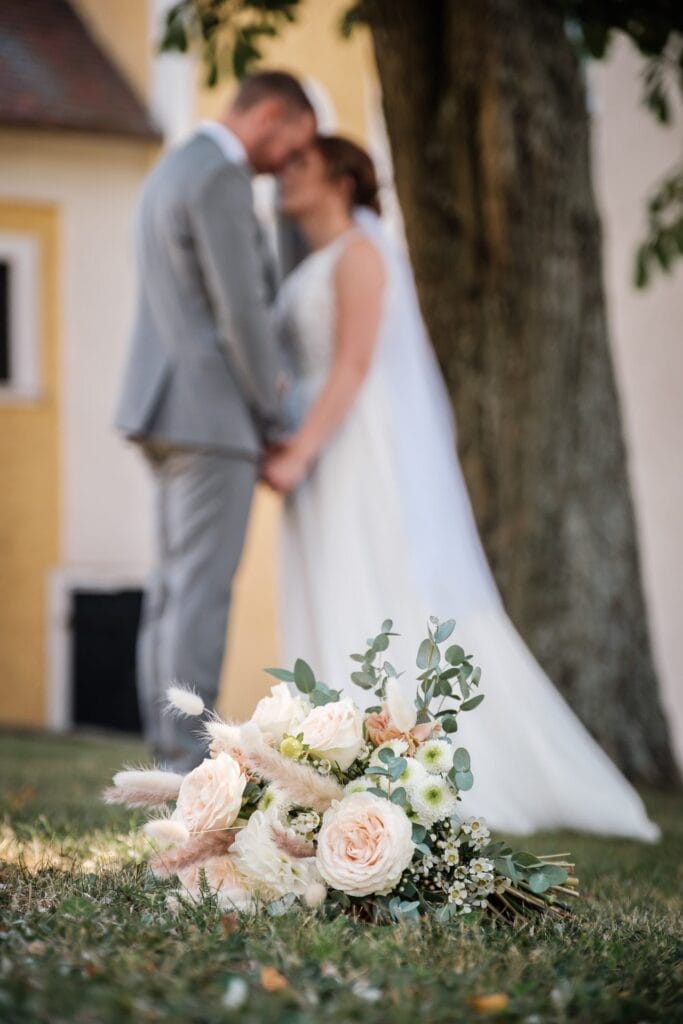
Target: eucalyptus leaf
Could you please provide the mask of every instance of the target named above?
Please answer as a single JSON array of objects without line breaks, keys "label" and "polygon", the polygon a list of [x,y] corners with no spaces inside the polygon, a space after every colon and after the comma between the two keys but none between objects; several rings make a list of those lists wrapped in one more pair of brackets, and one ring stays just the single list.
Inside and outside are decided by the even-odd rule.
[{"label": "eucalyptus leaf", "polygon": [[442,643],[450,637],[455,627],[455,619],[449,619],[439,625],[435,632],[434,637],[436,643]]},{"label": "eucalyptus leaf", "polygon": [[455,776],[455,784],[457,789],[463,791],[467,791],[471,789],[474,781],[472,771],[456,771]]},{"label": "eucalyptus leaf", "polygon": [[402,787],[398,787],[391,792],[390,799],[391,802],[400,806],[405,806],[407,802],[407,797],[406,790]]},{"label": "eucalyptus leaf", "polygon": [[302,659],[297,659],[294,668],[294,681],[298,689],[303,693],[310,694],[315,689],[316,683],[315,675],[309,665]]},{"label": "eucalyptus leaf", "polygon": [[450,665],[456,666],[461,664],[464,659],[465,655],[464,649],[459,645],[453,645],[446,650],[445,659]]},{"label": "eucalyptus leaf", "polygon": [[447,715],[442,718],[441,723],[442,727],[446,733],[452,733],[457,731],[457,721],[455,717],[451,715]]},{"label": "eucalyptus leaf", "polygon": [[396,756],[391,748],[387,747],[380,750],[378,754],[379,760],[388,765],[394,761]]},{"label": "eucalyptus leaf", "polygon": [[567,881],[568,873],[566,869],[558,865],[544,863],[542,870],[543,874],[549,881],[551,885],[562,885]]},{"label": "eucalyptus leaf", "polygon": [[440,663],[440,656],[438,648],[431,639],[427,638],[420,645],[417,657],[417,666],[421,669],[425,670],[435,668]]},{"label": "eucalyptus leaf", "polygon": [[471,761],[469,753],[465,748],[460,747],[455,750],[453,757],[453,766],[456,772],[465,772],[469,771],[471,765]]},{"label": "eucalyptus leaf", "polygon": [[294,674],[289,670],[278,668],[266,668],[264,671],[268,674],[276,678],[281,681],[288,682],[294,681]]},{"label": "eucalyptus leaf", "polygon": [[373,650],[376,652],[382,652],[386,650],[389,646],[389,638],[384,634],[379,634],[375,639],[373,645]]},{"label": "eucalyptus leaf", "polygon": [[351,675],[351,680],[360,687],[366,690],[372,689],[375,683],[375,679],[367,672],[353,672]]},{"label": "eucalyptus leaf", "polygon": [[393,626],[393,622],[391,619],[387,619],[382,623],[381,630],[382,633],[388,633],[392,630]]},{"label": "eucalyptus leaf", "polygon": [[426,827],[417,823],[413,823],[412,828],[412,838],[414,843],[419,843],[423,841],[426,837],[427,831]]},{"label": "eucalyptus leaf", "polygon": [[383,799],[388,799],[387,793],[383,790],[377,787],[371,787],[366,790],[367,793],[374,795]]},{"label": "eucalyptus leaf", "polygon": [[528,875],[528,885],[532,892],[536,894],[541,894],[547,891],[550,887],[552,883],[547,876],[544,871],[536,871]]},{"label": "eucalyptus leaf", "polygon": [[463,702],[461,706],[461,710],[466,711],[472,710],[480,705],[484,698],[484,694],[479,694]]}]

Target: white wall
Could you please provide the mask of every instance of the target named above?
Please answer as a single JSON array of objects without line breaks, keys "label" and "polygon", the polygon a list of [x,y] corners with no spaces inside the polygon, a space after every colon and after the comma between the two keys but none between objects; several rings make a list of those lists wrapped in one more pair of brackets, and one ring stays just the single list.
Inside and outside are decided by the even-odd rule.
[{"label": "white wall", "polygon": [[60,353],[63,423],[61,436],[62,480],[62,561],[72,567],[99,567],[137,574],[145,571],[149,558],[149,506],[146,476],[136,454],[112,431],[112,419],[130,325],[134,292],[131,219],[140,185],[154,155],[154,149],[143,144],[109,139],[16,132],[3,132],[3,155],[0,164],[0,194],[5,199],[53,203],[59,207],[60,263],[59,267]]},{"label": "white wall", "polygon": [[683,621],[683,300],[683,260],[669,279],[660,277],[643,293],[632,286],[634,252],[645,230],[645,201],[653,186],[683,154],[680,107],[675,127],[662,128],[640,104],[640,71],[643,62],[627,40],[616,42],[606,63],[591,65],[590,84],[594,123],[594,179],[605,228],[605,272],[616,374],[621,393],[653,641],[663,692],[680,760],[683,765]]}]

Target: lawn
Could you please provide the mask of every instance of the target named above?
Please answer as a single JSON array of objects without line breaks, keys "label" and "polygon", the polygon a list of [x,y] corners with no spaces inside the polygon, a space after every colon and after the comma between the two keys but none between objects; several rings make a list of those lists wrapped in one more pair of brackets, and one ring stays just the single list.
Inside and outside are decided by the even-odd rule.
[{"label": "lawn", "polygon": [[572,849],[584,896],[575,922],[537,922],[518,932],[488,924],[381,927],[361,925],[344,918],[324,921],[308,910],[248,921],[219,912],[211,901],[175,912],[167,906],[168,884],[151,879],[144,868],[145,845],[134,833],[135,815],[100,805],[98,793],[121,762],[138,762],[145,752],[137,743],[106,738],[0,734],[0,1020],[5,1024],[104,1024],[124,1022],[283,1024],[404,1022],[434,1024],[492,1019],[539,1024],[554,1022],[674,1022],[682,1019],[680,866],[683,834],[680,795],[645,794],[652,814],[666,831],[659,846],[562,834],[538,836],[524,844],[538,852]]}]

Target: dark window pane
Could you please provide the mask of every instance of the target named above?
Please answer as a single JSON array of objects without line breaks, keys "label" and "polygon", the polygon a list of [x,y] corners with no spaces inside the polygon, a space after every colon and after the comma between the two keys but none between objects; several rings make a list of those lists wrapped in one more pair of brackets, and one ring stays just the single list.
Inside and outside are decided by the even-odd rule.
[{"label": "dark window pane", "polygon": [[135,654],[136,640],[142,605],[142,592],[134,589],[115,592],[97,592],[75,591],[73,598],[73,689],[74,695],[73,720],[75,724],[94,726],[128,732],[140,732],[140,721],[136,689]]},{"label": "dark window pane", "polygon": [[11,269],[9,263],[0,260],[0,384],[9,382],[11,370],[10,359],[10,275]]}]

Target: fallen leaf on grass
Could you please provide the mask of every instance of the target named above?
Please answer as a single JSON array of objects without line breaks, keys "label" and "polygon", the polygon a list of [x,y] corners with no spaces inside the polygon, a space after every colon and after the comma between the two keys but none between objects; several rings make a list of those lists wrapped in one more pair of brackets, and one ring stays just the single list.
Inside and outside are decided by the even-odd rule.
[{"label": "fallen leaf on grass", "polygon": [[478,1013],[486,1014],[491,1013],[496,1013],[506,1009],[509,1003],[509,997],[503,993],[494,993],[490,994],[471,997],[467,1001],[468,1005]]},{"label": "fallen leaf on grass", "polygon": [[260,981],[263,988],[266,992],[271,993],[284,990],[288,988],[289,984],[286,978],[272,966],[263,966],[260,972]]}]

